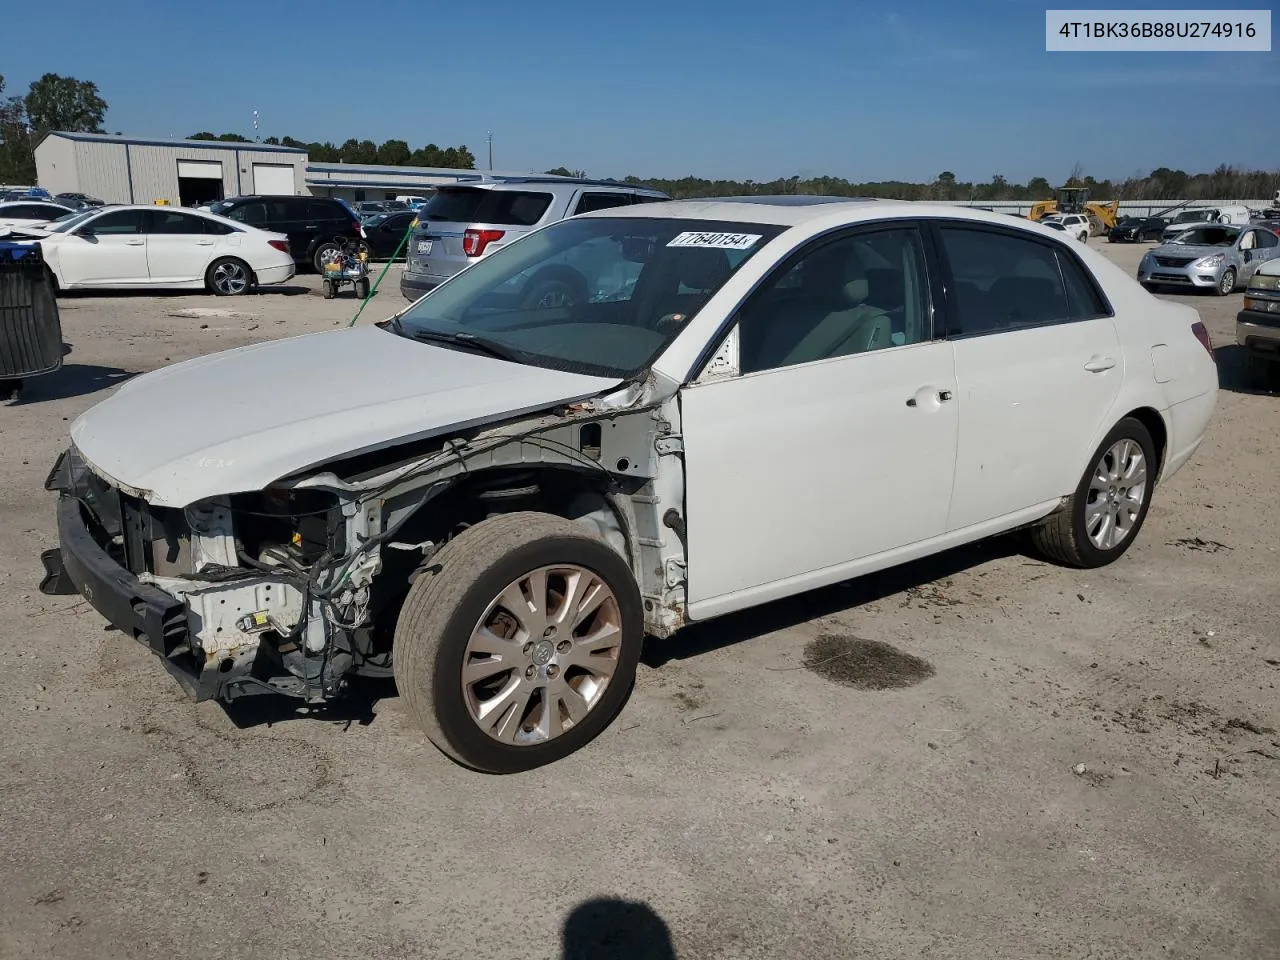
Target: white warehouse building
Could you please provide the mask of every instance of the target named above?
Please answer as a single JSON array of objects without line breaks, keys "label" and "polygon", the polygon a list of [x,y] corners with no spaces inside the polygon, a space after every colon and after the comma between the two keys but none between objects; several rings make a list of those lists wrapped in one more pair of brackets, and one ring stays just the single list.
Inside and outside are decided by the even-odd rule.
[{"label": "white warehouse building", "polygon": [[305,185],[306,150],[255,143],[143,139],[103,134],[50,132],[35,146],[38,183],[51,193],[83,193],[109,203],[152,203],[163,200],[173,205],[194,206],[227,197],[253,193],[294,195],[308,192]]},{"label": "white warehouse building", "polygon": [[175,206],[196,206],[221,199],[252,194],[333,196],[349,202],[429,195],[436,185],[529,175],[525,173],[333,163],[311,163],[306,150],[254,142],[152,139],[76,132],[50,132],[35,146],[38,184],[52,193],[82,193],[109,203],[154,203],[161,200]]}]

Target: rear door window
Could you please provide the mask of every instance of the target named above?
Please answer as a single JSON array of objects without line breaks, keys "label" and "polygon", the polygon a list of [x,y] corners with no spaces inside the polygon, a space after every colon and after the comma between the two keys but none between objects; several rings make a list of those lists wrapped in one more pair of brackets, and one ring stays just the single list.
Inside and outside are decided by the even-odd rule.
[{"label": "rear door window", "polygon": [[533,226],[543,217],[552,202],[552,194],[532,191],[492,190],[469,188],[438,190],[424,208],[424,219],[433,222],[480,223],[516,226]]}]

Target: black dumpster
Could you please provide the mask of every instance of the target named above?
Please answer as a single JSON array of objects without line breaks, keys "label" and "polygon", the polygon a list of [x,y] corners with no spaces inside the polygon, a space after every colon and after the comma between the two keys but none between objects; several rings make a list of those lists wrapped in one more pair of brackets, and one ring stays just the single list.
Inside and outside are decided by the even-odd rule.
[{"label": "black dumpster", "polygon": [[0,401],[17,397],[23,379],[57,371],[62,365],[63,345],[59,314],[53,288],[39,245],[33,242],[0,240]]}]

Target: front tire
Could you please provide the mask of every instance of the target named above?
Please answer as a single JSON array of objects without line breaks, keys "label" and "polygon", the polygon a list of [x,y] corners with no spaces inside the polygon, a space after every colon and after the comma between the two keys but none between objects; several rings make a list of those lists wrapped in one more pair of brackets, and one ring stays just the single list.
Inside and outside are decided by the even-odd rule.
[{"label": "front tire", "polygon": [[361,278],[355,282],[355,292],[359,300],[366,300],[370,292],[370,281],[366,278]]},{"label": "front tire", "polygon": [[1216,293],[1220,296],[1228,296],[1234,291],[1236,283],[1236,272],[1233,268],[1228,267],[1224,272],[1216,288]]},{"label": "front tire", "polygon": [[488,773],[516,773],[559,760],[593,740],[622,709],[633,683],[643,637],[643,616],[640,594],[630,568],[618,552],[574,522],[540,513],[524,512],[499,516],[468,528],[444,546],[416,578],[404,602],[395,631],[393,664],[396,682],[409,710],[437,748],[463,765]]},{"label": "front tire", "polygon": [[1091,465],[1066,503],[1030,531],[1033,547],[1048,559],[1066,566],[1089,569],[1104,566],[1120,558],[1134,541],[1146,517],[1158,467],[1153,440],[1147,428],[1136,418],[1124,418],[1110,431],[1091,459]]}]

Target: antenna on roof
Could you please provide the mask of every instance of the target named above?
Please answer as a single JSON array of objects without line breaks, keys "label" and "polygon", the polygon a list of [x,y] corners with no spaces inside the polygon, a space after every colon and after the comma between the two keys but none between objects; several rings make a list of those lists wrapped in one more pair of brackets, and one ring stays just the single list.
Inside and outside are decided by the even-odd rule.
[{"label": "antenna on roof", "polygon": [[260,142],[261,138],[258,133],[259,129],[259,120],[260,116],[259,111],[255,109],[252,114],[252,123],[255,136],[255,142]]}]

